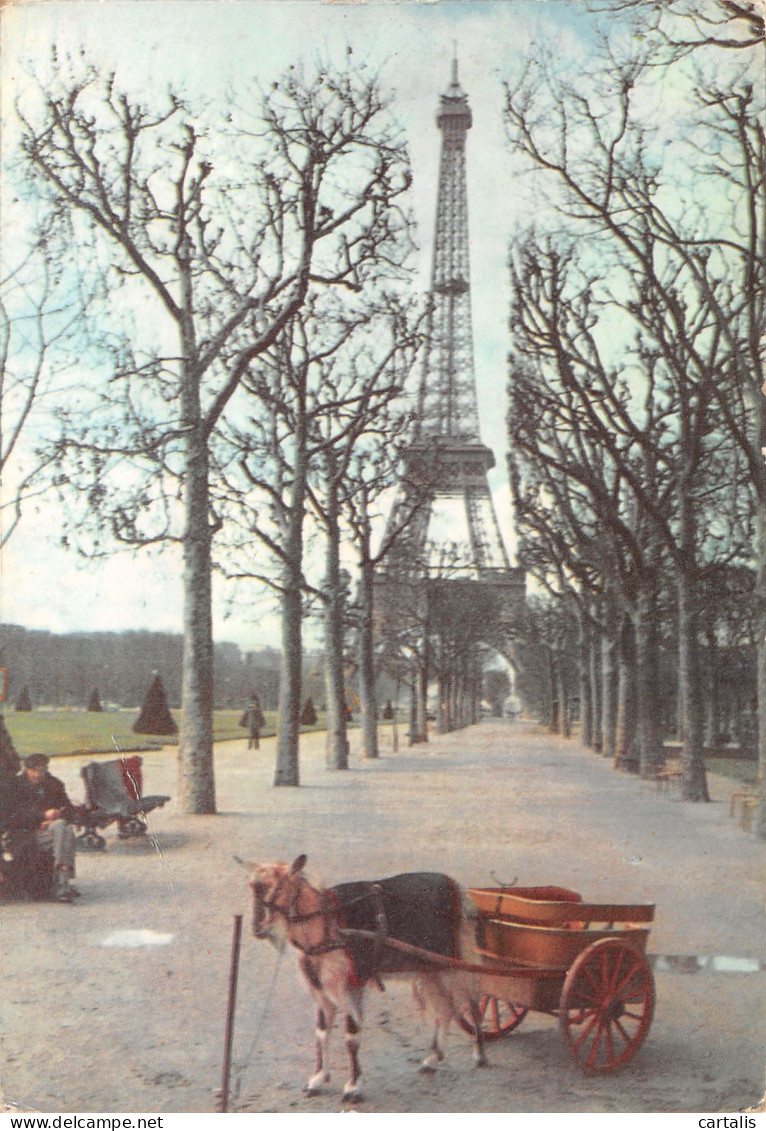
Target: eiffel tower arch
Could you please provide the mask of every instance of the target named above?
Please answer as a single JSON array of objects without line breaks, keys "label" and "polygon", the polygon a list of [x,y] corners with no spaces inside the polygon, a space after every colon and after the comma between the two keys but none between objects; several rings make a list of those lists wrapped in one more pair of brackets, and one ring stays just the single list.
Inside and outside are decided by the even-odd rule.
[{"label": "eiffel tower arch", "polygon": [[[381,623],[385,624],[389,662],[413,663],[418,673],[411,677],[413,700],[410,734],[412,742],[426,738],[427,686],[435,667],[444,675],[446,661],[433,656],[433,638],[455,637],[454,648],[473,635],[515,664],[513,625],[525,595],[524,570],[511,565],[491,495],[488,473],[495,463],[493,452],[481,441],[473,345],[466,176],[466,135],[473,122],[467,96],[460,85],[455,57],[449,88],[441,95],[436,120],[442,138],[428,313],[412,440],[404,454],[402,475],[397,498],[389,517],[387,537],[397,535],[377,582]],[[463,704],[458,722],[475,721],[477,672],[462,674],[474,690],[468,717]],[[449,729],[453,721],[444,709],[444,688],[439,687],[440,729]]]}]

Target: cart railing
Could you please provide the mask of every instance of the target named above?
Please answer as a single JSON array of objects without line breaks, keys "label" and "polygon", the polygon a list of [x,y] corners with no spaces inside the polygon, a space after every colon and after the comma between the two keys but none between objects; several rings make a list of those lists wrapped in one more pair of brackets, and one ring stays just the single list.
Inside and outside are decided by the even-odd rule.
[{"label": "cart railing", "polygon": [[653,922],[655,911],[655,904],[596,904],[583,902],[579,894],[561,888],[542,887],[538,888],[469,888],[466,893],[482,916],[496,920],[536,926],[581,930],[590,928],[592,924],[606,924],[608,929],[631,929],[634,924]]}]

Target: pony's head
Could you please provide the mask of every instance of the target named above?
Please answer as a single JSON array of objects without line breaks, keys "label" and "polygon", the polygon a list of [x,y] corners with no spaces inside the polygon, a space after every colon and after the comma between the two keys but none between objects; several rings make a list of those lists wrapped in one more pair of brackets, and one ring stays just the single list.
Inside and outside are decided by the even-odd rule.
[{"label": "pony's head", "polygon": [[277,934],[282,933],[291,917],[297,896],[299,885],[297,879],[306,862],[306,854],[301,854],[290,864],[283,862],[271,862],[253,865],[249,881],[249,886],[253,894],[253,915],[252,926],[254,937],[274,939]]}]

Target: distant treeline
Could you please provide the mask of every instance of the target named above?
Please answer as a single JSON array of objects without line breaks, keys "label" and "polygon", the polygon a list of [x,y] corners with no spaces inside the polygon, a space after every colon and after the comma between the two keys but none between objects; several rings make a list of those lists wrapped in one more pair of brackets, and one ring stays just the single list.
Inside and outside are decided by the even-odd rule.
[{"label": "distant treeline", "polygon": [[[102,706],[115,705],[134,708],[140,706],[155,671],[161,676],[170,707],[180,707],[183,640],[181,635],[140,631],[57,634],[10,625],[0,625],[0,667],[7,668],[6,710],[12,710],[24,687],[28,688],[33,708],[41,705],[86,707],[93,689],[97,689]],[[214,649],[215,708],[244,706],[255,692],[264,711],[277,708],[280,654],[273,648],[245,653],[234,643],[220,643]]]}]

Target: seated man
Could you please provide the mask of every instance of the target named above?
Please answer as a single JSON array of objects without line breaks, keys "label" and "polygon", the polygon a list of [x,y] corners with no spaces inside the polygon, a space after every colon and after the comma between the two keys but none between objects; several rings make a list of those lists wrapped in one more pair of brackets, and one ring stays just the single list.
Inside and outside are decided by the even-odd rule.
[{"label": "seated man", "polygon": [[51,894],[55,874],[52,853],[39,846],[37,842],[37,829],[40,817],[40,810],[21,795],[20,778],[17,774],[17,767],[5,759],[0,759],[0,832],[2,836],[2,862],[0,866],[0,898],[44,898]]},{"label": "seated man", "polygon": [[40,752],[23,758],[23,770],[16,778],[16,828],[27,827],[36,829],[36,839],[39,847],[52,851],[55,867],[55,878],[54,897],[61,902],[69,902],[78,894],[70,882],[75,873],[75,833],[70,822],[76,818],[76,808],[69,799],[63,783],[48,772],[48,757]]}]

